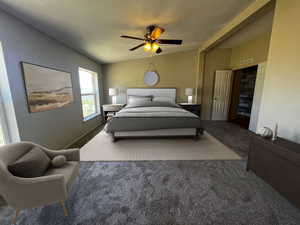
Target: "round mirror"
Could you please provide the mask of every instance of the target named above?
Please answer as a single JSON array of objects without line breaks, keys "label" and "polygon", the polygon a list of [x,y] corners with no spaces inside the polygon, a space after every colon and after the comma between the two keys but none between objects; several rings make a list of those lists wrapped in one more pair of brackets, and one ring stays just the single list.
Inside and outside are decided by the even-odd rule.
[{"label": "round mirror", "polygon": [[153,71],[147,71],[146,73],[145,71],[144,79],[144,83],[149,86],[155,86],[159,81],[159,76],[157,72]]}]

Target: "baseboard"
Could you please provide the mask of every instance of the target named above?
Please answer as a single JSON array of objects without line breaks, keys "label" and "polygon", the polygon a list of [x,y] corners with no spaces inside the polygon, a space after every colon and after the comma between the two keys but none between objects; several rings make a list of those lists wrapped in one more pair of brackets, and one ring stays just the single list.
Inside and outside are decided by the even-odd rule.
[{"label": "baseboard", "polygon": [[99,124],[93,128],[89,131],[88,131],[74,139],[73,141],[63,147],[63,149],[66,149],[73,145],[81,139],[83,138],[96,129],[100,126],[101,126],[106,122],[102,122],[99,126]]}]

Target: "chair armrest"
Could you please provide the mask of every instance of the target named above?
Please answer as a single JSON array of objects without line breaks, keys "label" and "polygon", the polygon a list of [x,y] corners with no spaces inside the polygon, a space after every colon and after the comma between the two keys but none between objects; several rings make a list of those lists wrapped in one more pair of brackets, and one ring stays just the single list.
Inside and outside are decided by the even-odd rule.
[{"label": "chair armrest", "polygon": [[10,190],[6,192],[6,197],[9,204],[13,207],[18,209],[39,207],[41,206],[66,200],[67,196],[67,190],[65,178],[61,173],[56,175],[45,176],[33,178],[27,178],[13,177],[14,183],[10,188]]},{"label": "chair armrest", "polygon": [[57,150],[43,149],[45,152],[51,159],[58,155],[64,155],[66,157],[67,161],[80,161],[80,150],[78,149],[71,149],[61,150]]}]

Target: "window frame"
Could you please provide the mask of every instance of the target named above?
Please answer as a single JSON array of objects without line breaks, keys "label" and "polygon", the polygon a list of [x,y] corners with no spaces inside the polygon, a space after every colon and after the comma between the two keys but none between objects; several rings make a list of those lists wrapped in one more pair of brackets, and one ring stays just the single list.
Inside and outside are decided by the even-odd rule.
[{"label": "window frame", "polygon": [[[10,143],[11,141],[11,137],[9,131],[8,124],[8,120],[5,108],[4,97],[3,99],[2,90],[3,86],[1,84],[0,86],[0,127],[3,139],[4,145]],[[0,82],[2,82],[4,77],[8,78],[7,77],[6,64],[5,65],[4,54],[2,44],[0,41]],[[1,147],[1,143],[0,145]]]},{"label": "window frame", "polygon": [[[3,142],[4,145],[10,143],[10,139],[9,132],[7,124],[7,120],[5,111],[3,101],[3,99],[0,92],[0,129],[1,129],[0,133],[2,133],[3,140],[4,144]],[[0,142],[0,146],[2,145]]]},{"label": "window frame", "polygon": [[[78,72],[79,78],[81,103],[82,117],[84,122],[94,118],[100,115],[101,115],[100,104],[99,84],[99,80],[98,73],[84,68],[83,67],[79,67]],[[81,93],[82,89],[80,81],[80,71],[83,71],[92,74],[93,80],[92,79],[93,85],[93,92],[89,93]],[[82,96],[92,96],[94,97],[95,105],[95,113],[89,115],[85,117],[84,118],[83,107]]]}]

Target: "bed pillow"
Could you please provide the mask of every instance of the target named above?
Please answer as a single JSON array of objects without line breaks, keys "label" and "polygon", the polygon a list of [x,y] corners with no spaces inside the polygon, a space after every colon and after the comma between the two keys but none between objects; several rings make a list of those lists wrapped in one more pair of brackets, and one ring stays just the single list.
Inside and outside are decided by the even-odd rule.
[{"label": "bed pillow", "polygon": [[166,107],[177,108],[181,108],[180,106],[174,103],[170,102],[163,102],[153,101],[149,101],[147,102],[135,103],[127,104],[125,107],[125,109],[131,108],[148,107]]},{"label": "bed pillow", "polygon": [[151,102],[152,100],[152,96],[137,96],[129,95],[128,98],[128,102],[126,103],[130,104],[134,104],[146,102]]},{"label": "bed pillow", "polygon": [[175,100],[169,97],[159,96],[155,97],[153,97],[152,101],[159,102],[168,102],[175,103]]},{"label": "bed pillow", "polygon": [[31,178],[43,176],[45,172],[48,168],[51,162],[51,160],[45,152],[38,147],[35,147],[31,149],[31,150],[16,161],[8,166],[8,169],[14,176],[26,178]]}]

